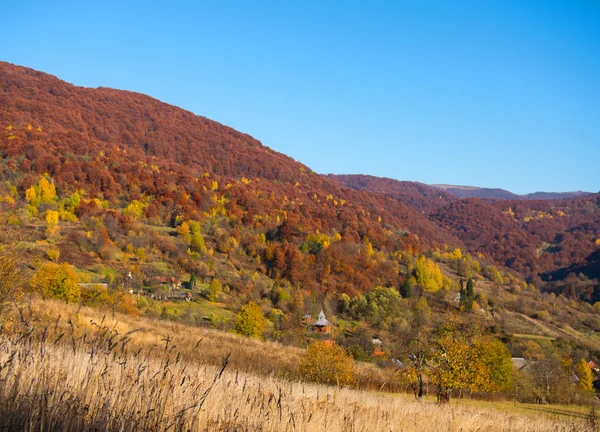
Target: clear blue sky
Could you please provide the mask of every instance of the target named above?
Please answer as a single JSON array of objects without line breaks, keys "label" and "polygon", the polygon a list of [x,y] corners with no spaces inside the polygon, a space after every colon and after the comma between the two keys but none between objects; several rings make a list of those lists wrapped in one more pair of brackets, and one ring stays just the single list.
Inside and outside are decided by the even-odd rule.
[{"label": "clear blue sky", "polygon": [[249,133],[270,147],[291,156],[321,173],[363,173],[405,180],[505,188],[518,193],[538,191],[600,190],[600,0],[591,0],[355,1],[140,1],[5,1],[1,1],[0,59],[48,72],[76,85],[113,87],[144,93]]}]

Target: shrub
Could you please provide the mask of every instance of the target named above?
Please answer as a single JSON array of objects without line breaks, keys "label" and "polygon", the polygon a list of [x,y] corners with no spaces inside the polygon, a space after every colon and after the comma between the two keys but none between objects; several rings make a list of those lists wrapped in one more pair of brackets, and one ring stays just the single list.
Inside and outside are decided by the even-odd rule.
[{"label": "shrub", "polygon": [[49,260],[53,262],[57,262],[60,255],[60,251],[56,248],[51,248],[53,249],[49,249],[46,253],[46,256]]},{"label": "shrub", "polygon": [[352,358],[348,356],[344,349],[338,345],[333,344],[323,341],[315,341],[310,344],[305,353],[301,356],[299,371],[301,378],[310,381],[330,385],[351,385],[355,383],[354,363]]}]

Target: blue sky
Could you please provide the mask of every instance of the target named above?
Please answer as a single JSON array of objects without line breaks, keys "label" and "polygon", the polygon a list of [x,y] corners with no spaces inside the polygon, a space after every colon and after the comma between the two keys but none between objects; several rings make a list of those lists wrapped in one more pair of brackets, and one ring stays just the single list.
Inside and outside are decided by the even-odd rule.
[{"label": "blue sky", "polygon": [[0,59],[44,71],[77,85],[111,87],[144,93],[249,133],[273,149],[289,155],[321,173],[360,173],[421,182],[500,187],[519,193],[539,191],[600,190],[600,0],[350,1],[143,1],[54,2],[22,0],[1,2]]}]

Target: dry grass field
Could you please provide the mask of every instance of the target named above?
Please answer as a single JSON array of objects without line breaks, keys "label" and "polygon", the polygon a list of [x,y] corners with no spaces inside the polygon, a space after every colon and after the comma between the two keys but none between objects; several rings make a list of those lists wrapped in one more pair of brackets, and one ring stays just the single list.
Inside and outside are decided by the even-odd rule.
[{"label": "dry grass field", "polygon": [[243,338],[233,335],[166,323],[119,317],[109,319],[92,310],[77,310],[59,303],[35,303],[26,319],[15,325],[15,331],[0,338],[0,430],[61,431],[115,430],[130,431],[322,431],[593,431],[590,421],[576,416],[559,416],[555,413],[498,407],[491,403],[456,403],[449,406],[439,406],[429,401],[415,402],[406,397],[378,392],[321,386],[283,379],[281,371],[288,369],[292,375],[301,350]]}]

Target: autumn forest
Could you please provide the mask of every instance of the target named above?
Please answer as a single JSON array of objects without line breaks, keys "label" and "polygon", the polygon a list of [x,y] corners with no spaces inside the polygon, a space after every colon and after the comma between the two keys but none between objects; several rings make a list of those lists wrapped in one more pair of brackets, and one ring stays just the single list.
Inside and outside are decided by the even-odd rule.
[{"label": "autumn forest", "polygon": [[[183,360],[195,365],[193,350],[213,339],[228,353],[211,346],[201,355],[206,379],[206,393],[188,409],[183,395],[145,419],[135,417],[139,430],[165,430],[170,415],[182,430],[199,430],[211,423],[214,430],[284,430],[281,410],[282,386],[292,395],[301,391],[296,382],[323,384],[351,391],[383,391],[424,400],[430,394],[440,405],[455,398],[590,406],[599,383],[593,370],[600,359],[600,192],[562,198],[536,196],[512,199],[463,197],[425,184],[360,175],[322,175],[235,129],[141,94],[106,88],[77,87],[45,73],[0,61],[0,401],[18,401],[0,408],[0,415],[15,419],[4,430],[15,430],[27,424],[42,424],[34,401],[10,386],[13,372],[44,367],[42,360],[27,360],[22,340],[53,357],[92,352],[109,359],[119,358],[126,373],[154,383],[141,372],[143,361],[151,370],[171,367],[184,390],[186,378],[173,347],[178,344]],[[203,404],[224,372],[230,386],[238,385],[238,376],[228,375],[231,364],[244,374],[275,377],[288,384],[272,384],[273,402],[279,397],[279,412],[265,420],[216,417],[199,421]],[[112,430],[134,418],[113,418],[98,406],[94,419],[101,429]],[[56,431],[76,427],[87,402],[77,399],[81,409],[65,424],[58,416],[52,419]],[[162,326],[170,326],[178,342],[170,334],[154,341]],[[338,422],[333,405],[321,412]],[[312,430],[308,416],[299,430]],[[113,337],[106,316],[115,321]],[[133,354],[150,348],[144,358]],[[167,386],[167,373],[157,385]],[[365,420],[371,412],[365,401]]]}]

